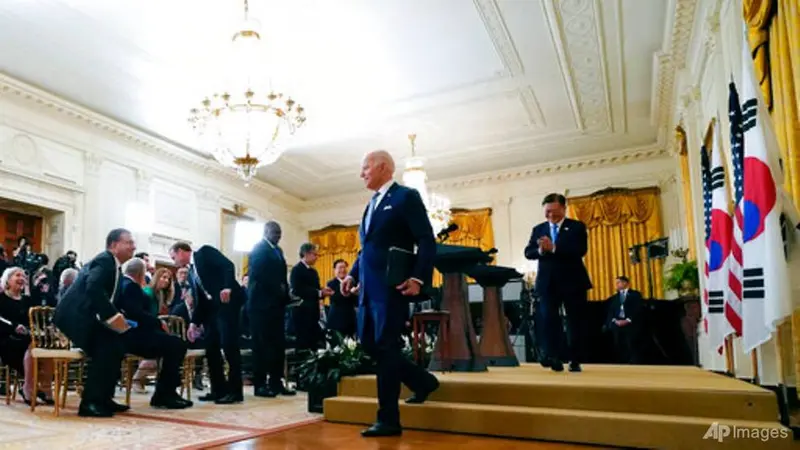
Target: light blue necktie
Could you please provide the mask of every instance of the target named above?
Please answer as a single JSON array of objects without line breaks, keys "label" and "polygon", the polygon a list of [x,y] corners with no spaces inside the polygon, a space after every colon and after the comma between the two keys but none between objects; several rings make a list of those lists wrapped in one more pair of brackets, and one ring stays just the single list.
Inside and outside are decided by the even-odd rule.
[{"label": "light blue necktie", "polygon": [[372,215],[376,205],[377,200],[380,194],[379,191],[374,194],[369,203],[367,213],[365,219],[365,228],[364,226],[365,231],[368,231],[370,226],[371,220]]},{"label": "light blue necktie", "polygon": [[552,224],[551,222],[551,239],[554,244],[555,244],[558,236],[558,225],[556,224]]}]

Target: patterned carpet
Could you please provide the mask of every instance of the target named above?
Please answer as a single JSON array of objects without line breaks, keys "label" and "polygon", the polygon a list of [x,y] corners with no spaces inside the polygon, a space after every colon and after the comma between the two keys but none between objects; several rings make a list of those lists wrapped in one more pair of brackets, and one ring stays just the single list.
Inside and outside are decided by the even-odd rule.
[{"label": "patterned carpet", "polygon": [[[321,415],[308,413],[305,394],[299,392],[298,396],[273,399],[256,398],[247,393],[243,404],[225,406],[196,402],[194,407],[183,411],[166,411],[149,408],[149,395],[132,394],[132,411],[109,419],[85,419],[77,416],[78,398],[73,395],[67,400],[67,410],[63,410],[58,418],[54,417],[52,407],[38,406],[35,415],[21,401],[8,406],[0,403],[0,449],[37,449],[48,448],[89,450],[112,449],[195,449],[234,442],[280,431],[322,420]],[[124,394],[117,394],[117,401],[124,401]]]}]

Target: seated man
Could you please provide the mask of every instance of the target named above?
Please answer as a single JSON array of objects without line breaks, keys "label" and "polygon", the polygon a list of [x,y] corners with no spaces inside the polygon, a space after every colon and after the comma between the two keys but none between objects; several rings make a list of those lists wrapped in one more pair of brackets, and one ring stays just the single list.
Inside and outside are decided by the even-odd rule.
[{"label": "seated man", "polygon": [[124,276],[119,284],[121,293],[115,300],[115,305],[129,321],[135,322],[135,327],[122,335],[125,352],[149,359],[161,359],[162,361],[155,392],[150,403],[152,407],[171,409],[184,409],[192,406],[192,402],[181,398],[176,392],[181,380],[180,371],[186,352],[186,345],[180,338],[167,333],[166,325],[150,312],[148,306],[150,301],[142,289],[145,284],[145,276],[147,269],[145,262],[139,258],[133,258],[124,264],[123,269]]}]

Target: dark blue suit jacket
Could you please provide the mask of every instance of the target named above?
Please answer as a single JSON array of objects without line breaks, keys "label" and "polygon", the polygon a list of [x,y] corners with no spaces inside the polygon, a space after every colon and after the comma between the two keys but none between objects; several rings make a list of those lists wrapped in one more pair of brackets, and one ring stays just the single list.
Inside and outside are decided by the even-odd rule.
[{"label": "dark blue suit jacket", "polygon": [[287,274],[287,265],[280,248],[275,248],[263,238],[254,247],[250,253],[248,261],[248,284],[247,288],[248,294],[247,306],[249,311],[266,311],[270,309],[279,309],[285,307],[290,302]]},{"label": "dark blue suit jacket", "polygon": [[592,289],[592,284],[582,259],[587,252],[588,236],[586,227],[582,222],[565,218],[561,226],[555,245],[555,253],[538,254],[538,239],[545,236],[550,237],[550,226],[549,222],[540,223],[533,228],[528,245],[525,249],[525,258],[532,260],[538,260],[538,267],[536,275],[535,290],[540,295],[566,294]]},{"label": "dark blue suit jacket", "polygon": [[[417,191],[394,183],[373,211],[369,230],[364,229],[364,219],[359,230],[361,251],[352,267],[350,275],[360,286],[358,316],[358,334],[362,341],[383,342],[389,343],[399,338],[404,328],[408,315],[408,298],[400,294],[396,287],[387,285],[387,260],[390,247],[397,247],[412,251],[416,248],[416,262],[410,277],[421,280],[426,287],[432,282],[433,266],[436,249],[435,239],[422,199]],[[373,336],[365,336],[365,324],[367,319],[371,320]]]}]

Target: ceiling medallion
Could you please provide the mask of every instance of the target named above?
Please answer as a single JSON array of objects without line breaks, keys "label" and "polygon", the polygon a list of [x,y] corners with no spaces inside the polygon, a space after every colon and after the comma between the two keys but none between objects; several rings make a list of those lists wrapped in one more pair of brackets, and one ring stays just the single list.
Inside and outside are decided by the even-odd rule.
[{"label": "ceiling medallion", "polygon": [[260,24],[249,17],[249,4],[244,0],[244,21],[232,39],[232,64],[226,67],[225,87],[205,97],[199,106],[191,109],[188,121],[200,139],[200,146],[212,155],[221,165],[234,169],[247,185],[257,173],[259,168],[273,163],[279,159],[285,150],[284,141],[304,124],[306,119],[304,109],[289,96],[273,90],[270,82],[266,87],[260,84],[271,78],[260,70],[263,65],[264,48],[261,42]]},{"label": "ceiling medallion", "polygon": [[416,134],[410,134],[408,137],[411,144],[411,158],[406,160],[405,170],[403,174],[403,184],[408,187],[416,189],[420,193],[435,235],[446,228],[450,225],[451,215],[451,203],[449,199],[445,197],[429,191],[426,184],[427,176],[424,166],[424,158],[415,156],[415,146]]}]

